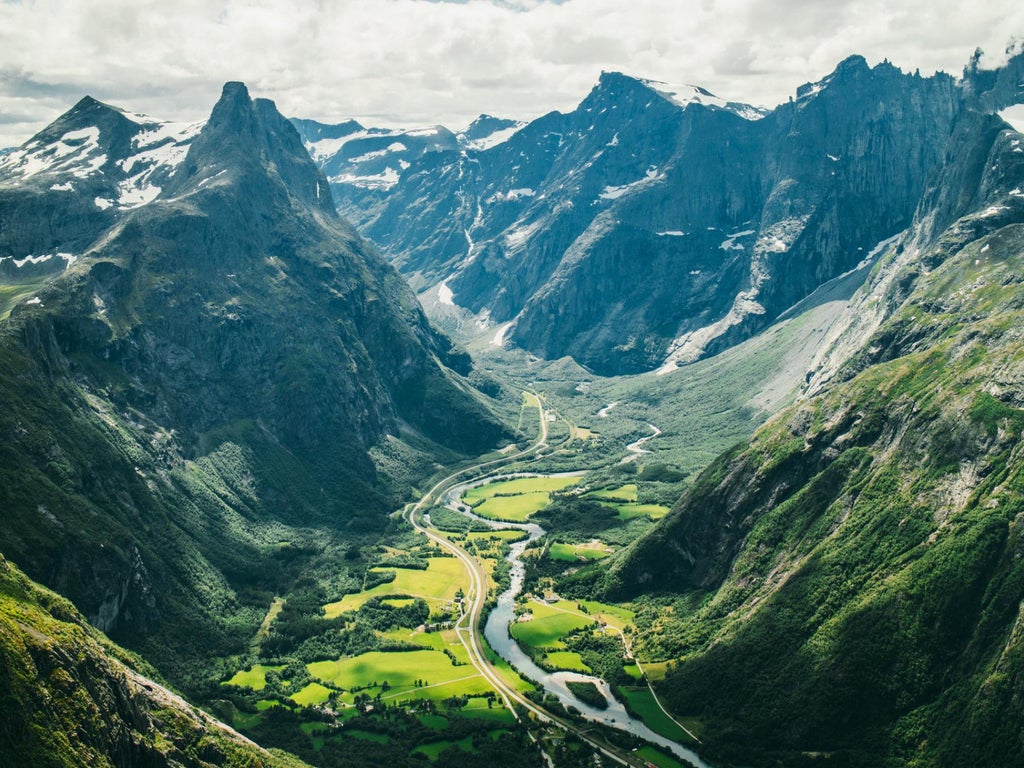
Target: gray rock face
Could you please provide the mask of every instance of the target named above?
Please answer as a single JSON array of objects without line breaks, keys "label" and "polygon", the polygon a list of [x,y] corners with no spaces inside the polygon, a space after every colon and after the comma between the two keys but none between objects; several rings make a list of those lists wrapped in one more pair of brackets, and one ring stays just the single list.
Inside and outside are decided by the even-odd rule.
[{"label": "gray rock face", "polygon": [[851,57],[820,82],[801,87],[795,99],[770,113],[725,101],[693,86],[669,86],[609,72],[573,113],[545,115],[489,149],[436,152],[414,161],[382,200],[350,216],[418,286],[446,281],[457,303],[498,323],[516,321],[507,339],[549,359],[569,354],[598,373],[632,372],[682,364],[713,353],[752,335],[825,281],[855,267],[876,244],[906,227],[958,113],[962,95],[949,76],[912,77],[885,63],[870,69],[861,57]]}]

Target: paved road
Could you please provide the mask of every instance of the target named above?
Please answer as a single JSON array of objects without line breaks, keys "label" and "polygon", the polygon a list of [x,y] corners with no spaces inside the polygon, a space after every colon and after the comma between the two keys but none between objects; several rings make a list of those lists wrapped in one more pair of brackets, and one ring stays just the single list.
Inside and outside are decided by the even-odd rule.
[{"label": "paved road", "polygon": [[508,456],[474,465],[452,473],[438,482],[416,503],[407,508],[407,519],[415,529],[459,559],[465,566],[470,577],[471,585],[466,595],[468,606],[456,626],[458,636],[467,650],[471,663],[495,689],[507,707],[519,718],[515,704],[533,713],[541,722],[550,723],[574,734],[612,760],[626,766],[644,766],[644,761],[632,754],[596,740],[577,725],[549,712],[526,697],[504,680],[486,657],[480,627],[480,619],[487,597],[487,581],[486,574],[478,561],[460,547],[421,524],[418,515],[447,492],[452,485],[471,475],[476,479],[484,476],[481,470],[496,469],[519,460],[540,455],[548,445],[548,423],[542,402],[537,398],[540,432],[538,440],[526,449]]}]

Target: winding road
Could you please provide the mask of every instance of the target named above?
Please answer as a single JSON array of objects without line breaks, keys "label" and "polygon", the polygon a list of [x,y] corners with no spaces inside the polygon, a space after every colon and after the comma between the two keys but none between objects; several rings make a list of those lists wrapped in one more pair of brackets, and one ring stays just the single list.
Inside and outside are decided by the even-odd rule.
[{"label": "winding road", "polygon": [[[531,457],[539,457],[548,446],[548,424],[543,403],[535,393],[525,393],[535,400],[539,416],[540,432],[538,439],[531,446],[513,454],[467,467],[452,473],[439,481],[415,503],[407,506],[406,517],[413,528],[456,557],[463,563],[470,577],[471,587],[466,593],[466,603],[463,614],[456,625],[457,634],[467,651],[472,664],[497,692],[508,709],[519,719],[518,707],[535,715],[541,722],[551,724],[571,733],[617,763],[629,766],[646,766],[646,761],[593,736],[589,730],[550,712],[533,702],[508,683],[487,659],[479,621],[487,599],[487,576],[477,559],[449,540],[420,523],[423,511],[441,498],[456,482],[484,477],[480,470],[494,469]],[[567,442],[573,438],[571,429]]]}]

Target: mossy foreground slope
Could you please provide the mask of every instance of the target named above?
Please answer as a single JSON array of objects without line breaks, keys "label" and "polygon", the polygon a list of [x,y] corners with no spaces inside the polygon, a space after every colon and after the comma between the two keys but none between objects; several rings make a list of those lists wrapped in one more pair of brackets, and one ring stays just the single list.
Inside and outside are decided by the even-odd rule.
[{"label": "mossy foreground slope", "polygon": [[229,768],[301,768],[307,764],[285,754],[268,752],[191,706],[141,673],[147,670],[143,662],[115,646],[94,630],[68,601],[30,581],[0,555],[0,764],[5,766],[62,767],[78,766],[127,768],[214,765]]}]

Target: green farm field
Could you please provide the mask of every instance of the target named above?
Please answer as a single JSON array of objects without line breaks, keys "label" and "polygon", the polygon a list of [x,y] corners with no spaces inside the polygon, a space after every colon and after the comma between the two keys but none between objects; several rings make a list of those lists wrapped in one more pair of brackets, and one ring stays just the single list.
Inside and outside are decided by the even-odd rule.
[{"label": "green farm field", "polygon": [[[422,698],[443,699],[454,695],[484,693],[492,689],[485,679],[469,664],[454,665],[447,655],[437,650],[418,650],[399,652],[383,652],[375,651],[344,659],[311,663],[306,666],[311,675],[337,688],[347,690],[364,689],[373,696],[380,691],[383,699],[403,699]],[[384,682],[388,683],[388,691],[381,690]],[[422,686],[416,686],[416,680],[422,681]]]},{"label": "green farm field", "polygon": [[460,561],[455,558],[434,557],[428,559],[429,567],[425,570],[402,568],[394,568],[396,575],[395,580],[358,593],[346,595],[342,600],[325,605],[324,609],[326,618],[334,618],[348,611],[356,610],[374,596],[405,595],[422,598],[430,602],[444,602],[452,600],[460,587],[469,582],[466,573]]},{"label": "green farm field", "polygon": [[605,545],[591,544],[582,545],[557,542],[550,545],[548,554],[551,559],[564,561],[575,562],[582,560],[596,560],[605,558],[611,554],[611,549]]},{"label": "green farm field", "polygon": [[692,742],[691,738],[684,729],[661,710],[648,687],[621,687],[616,691],[625,699],[629,711],[642,719],[651,729],[667,738],[683,743]]},{"label": "green farm field", "polygon": [[289,697],[290,699],[301,706],[310,706],[323,703],[327,701],[332,690],[318,683],[312,681],[299,691]]},{"label": "green farm field", "polygon": [[592,669],[584,663],[581,657],[578,653],[569,651],[550,651],[545,656],[544,660],[547,664],[556,669],[591,673]]},{"label": "green farm field", "polygon": [[512,624],[509,629],[513,637],[518,641],[536,648],[547,648],[562,649],[561,638],[573,630],[588,626],[594,622],[593,618],[579,613],[572,602],[564,601],[551,605],[534,601],[529,604],[529,609],[533,616],[530,620]]},{"label": "green farm field", "polygon": [[228,680],[221,684],[238,687],[249,688],[255,691],[261,691],[267,686],[266,673],[273,671],[278,672],[284,669],[284,665],[274,666],[268,666],[260,664],[254,664],[250,670],[239,670]]},{"label": "green farm field", "polygon": [[634,612],[622,607],[592,600],[582,600],[578,603],[585,608],[591,616],[621,631],[628,625],[632,624],[635,616]]},{"label": "green farm field", "polygon": [[638,486],[634,483],[630,483],[614,488],[604,488],[588,492],[584,497],[602,500],[620,501],[634,503],[638,501]]},{"label": "green farm field", "polygon": [[551,492],[563,490],[578,483],[580,478],[576,477],[526,477],[496,481],[468,489],[463,497],[463,501],[473,507],[475,513],[486,518],[522,522],[548,505]]}]

